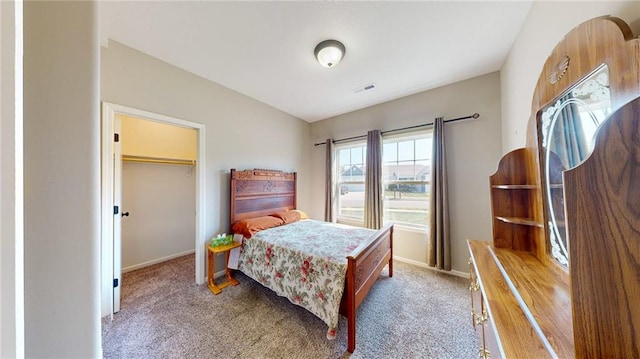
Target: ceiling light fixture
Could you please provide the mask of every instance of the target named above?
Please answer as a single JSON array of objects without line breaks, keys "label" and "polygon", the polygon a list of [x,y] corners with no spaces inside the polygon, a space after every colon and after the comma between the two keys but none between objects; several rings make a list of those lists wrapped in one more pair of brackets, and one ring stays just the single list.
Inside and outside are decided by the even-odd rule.
[{"label": "ceiling light fixture", "polygon": [[346,51],[344,45],[340,42],[336,40],[326,40],[319,43],[315,48],[314,53],[317,59],[322,66],[329,68],[333,67],[339,63],[344,56]]}]

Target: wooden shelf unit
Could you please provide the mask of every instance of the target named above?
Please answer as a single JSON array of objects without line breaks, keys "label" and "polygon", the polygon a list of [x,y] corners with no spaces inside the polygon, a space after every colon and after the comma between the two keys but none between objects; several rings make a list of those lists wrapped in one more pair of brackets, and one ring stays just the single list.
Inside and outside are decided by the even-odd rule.
[{"label": "wooden shelf unit", "polygon": [[[640,308],[637,301],[640,296],[640,191],[640,86],[640,39],[635,38],[627,24],[619,18],[604,16],[587,21],[571,30],[555,48],[547,60],[539,77],[532,100],[532,112],[528,126],[526,147],[509,152],[499,162],[497,171],[489,178],[493,229],[493,241],[468,241],[470,263],[472,322],[480,341],[480,358],[633,358],[640,352]],[[540,164],[544,163],[538,136],[541,110],[556,100],[602,64],[608,65],[612,115],[598,128],[593,152],[581,165],[562,173],[562,178],[551,178],[548,186]],[[559,220],[566,233],[570,253],[568,268],[560,266],[550,255],[547,196],[567,210]],[[569,65],[558,79],[556,71],[561,62]]]},{"label": "wooden shelf unit", "polygon": [[506,223],[516,224],[520,225],[537,227],[539,228],[543,228],[544,226],[543,224],[539,222],[534,220],[535,219],[516,217],[506,217],[496,216],[495,219],[499,220]]},{"label": "wooden shelf unit", "polygon": [[491,205],[493,220],[494,243],[496,247],[523,251],[534,252],[542,261],[546,256],[546,247],[544,237],[544,222],[542,214],[541,193],[539,182],[535,168],[536,161],[535,156],[530,150],[523,148],[512,151],[504,156],[498,164],[498,170],[490,178]]}]

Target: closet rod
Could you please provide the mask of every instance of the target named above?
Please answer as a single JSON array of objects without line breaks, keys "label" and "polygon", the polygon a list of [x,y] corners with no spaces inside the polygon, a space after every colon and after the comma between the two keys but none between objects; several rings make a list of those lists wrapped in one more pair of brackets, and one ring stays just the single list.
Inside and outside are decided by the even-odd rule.
[{"label": "closet rod", "polygon": [[122,155],[122,160],[130,162],[138,162],[155,163],[166,164],[189,165],[193,166],[197,163],[195,160],[177,159],[164,158],[156,157],[142,156]]},{"label": "closet rod", "polygon": [[[424,124],[395,129],[380,132],[382,135],[389,133],[425,127],[433,126],[433,123],[427,123],[429,124]],[[476,119],[480,116],[477,112],[472,115],[452,119],[444,120],[445,123],[448,123],[462,120],[471,119],[471,118]],[[368,135],[362,135],[356,136],[335,140],[333,140],[334,145],[336,143],[345,142],[357,139],[366,138]],[[314,146],[326,145],[326,142],[321,142],[319,143],[315,143]]]}]

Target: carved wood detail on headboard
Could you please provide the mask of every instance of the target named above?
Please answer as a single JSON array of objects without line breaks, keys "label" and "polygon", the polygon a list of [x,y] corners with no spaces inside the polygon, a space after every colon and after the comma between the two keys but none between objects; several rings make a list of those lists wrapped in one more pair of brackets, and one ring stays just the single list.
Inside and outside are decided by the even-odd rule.
[{"label": "carved wood detail on headboard", "polygon": [[254,169],[239,171],[231,168],[230,181],[230,226],[239,220],[267,215],[280,211],[295,209],[297,200],[297,174],[294,172],[286,172],[278,170],[260,169]]},{"label": "carved wood detail on headboard", "polygon": [[240,171],[232,170],[232,179],[257,180],[264,180],[267,178],[287,180],[291,181],[295,179],[296,173],[285,172],[280,170],[260,169],[253,169],[251,170],[246,170]]}]

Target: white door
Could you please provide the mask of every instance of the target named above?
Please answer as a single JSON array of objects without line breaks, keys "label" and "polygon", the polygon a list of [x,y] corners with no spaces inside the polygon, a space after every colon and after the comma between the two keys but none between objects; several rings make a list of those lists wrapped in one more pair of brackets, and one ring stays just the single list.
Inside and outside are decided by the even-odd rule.
[{"label": "white door", "polygon": [[121,120],[120,116],[115,116],[114,121],[114,135],[113,174],[113,199],[114,207],[113,230],[113,313],[117,313],[120,308],[120,300],[121,276],[122,272],[121,263],[121,247],[121,239],[122,201],[122,161],[121,142],[118,140],[121,132]]}]

